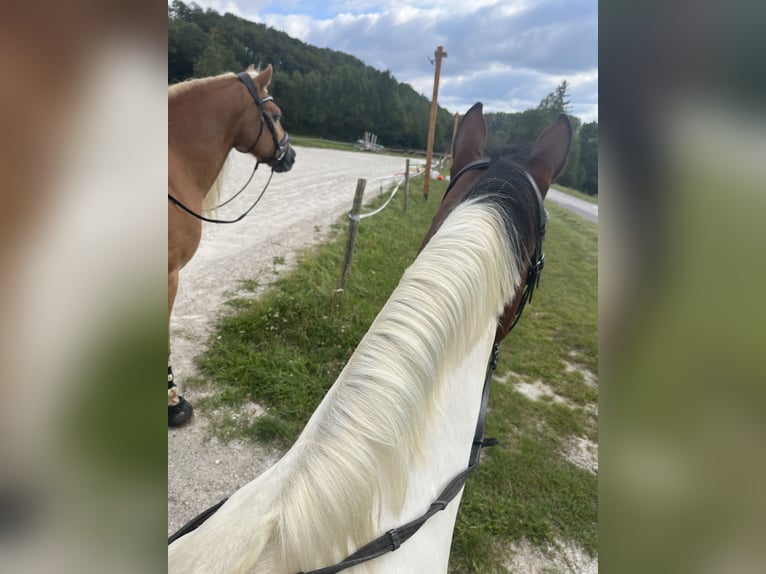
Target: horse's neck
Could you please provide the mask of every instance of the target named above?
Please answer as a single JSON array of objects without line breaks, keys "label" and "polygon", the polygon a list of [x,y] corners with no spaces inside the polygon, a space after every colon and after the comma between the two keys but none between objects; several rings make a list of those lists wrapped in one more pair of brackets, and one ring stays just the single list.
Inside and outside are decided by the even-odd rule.
[{"label": "horse's neck", "polygon": [[169,161],[180,163],[186,177],[191,177],[204,195],[213,184],[234,144],[240,121],[245,111],[246,102],[237,91],[237,82],[226,76],[198,81],[194,85],[172,88],[169,94],[168,108],[169,120],[168,129]]},{"label": "horse's neck", "polygon": [[[235,494],[205,525],[170,546],[170,572],[207,572],[213,564],[220,572],[249,572],[256,563],[262,572],[286,574],[323,567],[344,559],[348,548],[358,548],[391,528],[407,523],[423,514],[448,482],[467,466],[481,395],[483,377],[499,313],[520,282],[519,261],[510,255],[502,220],[493,208],[479,205],[460,206],[410,267],[345,368],[312,417],[295,445],[278,464]],[[459,498],[454,499],[444,511],[431,518],[407,545],[355,572],[414,574],[445,572]]]},{"label": "horse's neck", "polygon": [[[451,370],[446,376],[443,401],[425,441],[426,459],[423,464],[414,464],[408,472],[406,502],[399,513],[388,512],[383,515],[377,529],[381,533],[401,526],[425,513],[451,479],[467,468],[481,401],[482,387],[495,327],[489,324],[486,333],[466,355],[459,367]],[[429,519],[409,543],[377,560],[377,572],[419,574],[446,573],[454,527],[462,492],[446,508]]]},{"label": "horse's neck", "polygon": [[[375,536],[401,526],[424,514],[450,481],[467,467],[480,407],[484,377],[496,326],[492,321],[457,367],[446,372],[441,382],[437,405],[423,442],[424,459],[412,463],[407,472],[404,505],[400,504],[395,493],[381,493],[380,507],[383,511],[374,521]],[[387,554],[366,564],[359,572],[395,574],[433,574],[446,572],[455,521],[462,492],[445,509],[427,521],[410,543],[402,546],[397,552]],[[294,459],[287,457],[282,461],[289,475],[291,466],[301,466],[300,458],[305,453],[310,453],[317,430],[327,423],[328,407],[335,400],[332,388],[315,412],[293,449]],[[376,515],[377,501],[370,500],[367,512]]]},{"label": "horse's neck", "polygon": [[[280,560],[280,551],[261,553],[264,544],[273,536],[274,502],[310,452],[318,429],[325,424],[330,404],[334,399],[334,386],[317,409],[298,440],[280,461],[236,493],[226,505],[198,530],[176,541],[169,549],[169,573],[206,574],[214,567],[223,572],[241,573],[250,572],[254,560],[259,564],[258,572],[292,574]],[[381,500],[382,514],[374,520],[373,529],[377,536],[421,516],[436,499],[448,482],[467,467],[474,432],[480,406],[483,377],[496,325],[488,324],[484,334],[465,356],[460,365],[446,373],[439,403],[423,445],[427,459],[412,464],[407,473],[407,491],[403,506],[391,500]],[[446,573],[455,520],[462,495],[458,495],[445,510],[432,517],[411,540],[397,551],[373,560],[347,572],[377,574],[433,574]],[[357,509],[375,515],[376,505],[371,501],[368,509]],[[320,483],[316,485],[315,497],[323,496]],[[311,554],[310,541],[300,541],[300,546],[306,545]],[[323,562],[315,567],[331,565]]]}]

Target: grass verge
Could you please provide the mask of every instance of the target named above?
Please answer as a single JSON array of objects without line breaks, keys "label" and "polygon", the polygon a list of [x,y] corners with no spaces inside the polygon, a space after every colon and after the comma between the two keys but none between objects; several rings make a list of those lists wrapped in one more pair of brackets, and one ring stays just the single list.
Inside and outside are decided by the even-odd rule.
[{"label": "grass verge", "polygon": [[335,141],[310,136],[290,135],[291,141],[294,145],[298,146],[347,151],[352,151],[360,153],[378,153],[391,156],[400,157],[409,157],[414,160],[424,162],[425,158],[423,154],[411,154],[386,148],[378,152],[363,151],[357,147],[355,143]]},{"label": "grass verge", "polygon": [[555,183],[552,187],[561,192],[594,204],[598,204],[598,196],[589,195],[573,188],[562,186]]},{"label": "grass verge", "polygon": [[[597,476],[567,461],[562,454],[573,436],[597,442],[597,389],[584,375],[597,372],[597,228],[551,203],[545,267],[540,287],[521,322],[504,343],[491,400],[486,435],[498,437],[502,444],[485,452],[482,464],[467,484],[456,526],[451,558],[450,572],[506,572],[502,550],[523,539],[542,546],[563,538],[577,543],[593,556],[597,548]],[[220,394],[200,406],[234,410],[250,399],[269,408],[267,415],[246,423],[225,421],[217,431],[225,437],[243,436],[290,445],[327,391],[412,260],[437,208],[445,183],[433,181],[431,199],[425,202],[419,194],[421,178],[414,179],[407,215],[402,214],[400,197],[379,215],[361,222],[349,283],[344,293],[334,293],[344,251],[346,225],[337,225],[328,242],[303,254],[298,265],[257,300],[245,294],[231,301],[232,313],[222,320],[200,365],[203,377],[215,381]],[[539,382],[547,392],[537,401],[519,392],[521,385]]]},{"label": "grass verge", "polygon": [[293,145],[326,149],[331,149],[347,151],[358,151],[354,143],[329,140],[310,136],[291,135],[290,138]]}]

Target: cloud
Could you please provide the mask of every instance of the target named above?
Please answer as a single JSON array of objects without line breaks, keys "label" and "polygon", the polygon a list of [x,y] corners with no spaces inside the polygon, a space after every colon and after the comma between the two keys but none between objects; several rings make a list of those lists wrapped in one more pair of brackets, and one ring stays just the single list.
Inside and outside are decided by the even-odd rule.
[{"label": "cloud", "polygon": [[518,111],[535,106],[565,78],[571,85],[570,95],[575,115],[585,114],[585,122],[597,118],[597,0],[563,0],[521,1],[475,0],[471,2],[448,0],[412,3],[400,0],[333,0],[323,3],[294,0],[275,2],[251,0],[200,0],[203,5],[235,5],[240,16],[261,21],[307,43],[349,53],[377,69],[390,71],[399,81],[407,83],[430,99],[433,87],[434,68],[430,62],[438,45],[442,45],[448,54],[442,65],[439,103],[451,111],[463,112],[478,99],[487,103],[487,108],[499,111]]}]

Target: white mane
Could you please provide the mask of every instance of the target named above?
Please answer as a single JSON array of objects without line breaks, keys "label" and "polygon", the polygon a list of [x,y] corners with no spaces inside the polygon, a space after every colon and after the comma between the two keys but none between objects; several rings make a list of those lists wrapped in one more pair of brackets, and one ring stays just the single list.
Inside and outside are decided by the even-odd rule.
[{"label": "white mane", "polygon": [[[491,203],[471,201],[456,207],[404,276],[291,451],[274,467],[236,493],[224,507],[199,529],[176,542],[169,548],[169,572],[260,572],[290,574],[336,563],[382,533],[373,529],[383,507],[398,509],[405,499],[407,468],[426,461],[421,442],[439,408],[442,374],[453,368],[491,322],[496,320],[520,283],[519,248],[510,244],[503,220]],[[375,561],[371,561],[367,571],[375,571]],[[517,243],[515,232],[511,232],[511,243]]]},{"label": "white mane", "polygon": [[222,167],[208,192],[205,196],[202,203],[202,212],[209,217],[215,217],[217,212],[217,208],[220,203],[221,192],[226,169],[229,162],[229,158],[228,155]]}]

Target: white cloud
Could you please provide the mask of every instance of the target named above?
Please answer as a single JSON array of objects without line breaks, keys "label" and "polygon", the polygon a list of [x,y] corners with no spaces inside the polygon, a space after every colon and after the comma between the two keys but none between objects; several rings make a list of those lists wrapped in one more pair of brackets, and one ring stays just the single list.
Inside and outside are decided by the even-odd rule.
[{"label": "white cloud", "polygon": [[292,37],[305,41],[317,27],[321,27],[323,22],[315,20],[308,16],[299,14],[284,16],[277,16],[267,15],[260,20],[267,25],[285,32]]},{"label": "white cloud", "polygon": [[434,69],[430,63],[437,45],[443,45],[448,55],[441,65],[440,105],[461,113],[477,100],[485,101],[488,109],[499,111],[518,111],[535,106],[565,78],[571,86],[570,94],[576,114],[583,113],[593,120],[597,115],[597,0],[473,0],[427,0],[416,4],[402,0],[331,0],[324,4],[299,0],[284,0],[279,3],[266,0],[197,0],[199,4],[263,22],[307,43],[352,54],[367,64],[382,70],[390,70],[399,81],[409,83],[416,91],[431,99]]}]

